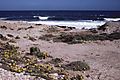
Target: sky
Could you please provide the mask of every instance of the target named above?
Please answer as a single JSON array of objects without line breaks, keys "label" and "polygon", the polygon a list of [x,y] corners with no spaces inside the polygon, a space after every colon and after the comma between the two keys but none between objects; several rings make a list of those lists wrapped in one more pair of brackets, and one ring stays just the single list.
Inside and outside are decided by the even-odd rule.
[{"label": "sky", "polygon": [[120,0],[0,0],[0,10],[120,10]]}]

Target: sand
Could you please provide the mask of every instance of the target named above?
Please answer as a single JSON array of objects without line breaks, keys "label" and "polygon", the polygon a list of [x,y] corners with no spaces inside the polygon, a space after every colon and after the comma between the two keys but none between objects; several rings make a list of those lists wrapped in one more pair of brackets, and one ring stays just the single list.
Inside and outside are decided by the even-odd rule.
[{"label": "sand", "polygon": [[[89,74],[91,76],[88,78],[85,77],[85,80],[119,80],[120,78],[120,40],[108,41],[109,40],[103,41],[98,41],[90,42],[90,41],[86,43],[78,44],[68,44],[60,42],[46,41],[38,39],[41,35],[46,34],[46,31],[43,31],[46,29],[50,27],[51,26],[45,25],[39,25],[31,24],[26,22],[20,21],[0,21],[0,26],[4,25],[7,26],[7,29],[0,29],[0,34],[2,34],[8,38],[11,39],[13,39],[17,42],[15,43],[11,43],[9,44],[15,45],[20,47],[19,50],[20,51],[24,50],[27,52],[29,52],[29,48],[32,46],[34,46],[39,47],[41,51],[44,51],[48,53],[54,57],[58,57],[62,58],[66,61],[72,62],[73,61],[84,61],[89,65],[91,69],[89,71],[81,72],[82,73],[85,75]],[[35,38],[37,40],[33,41],[29,40],[28,38],[23,38],[26,36],[30,36]],[[4,71],[0,71],[0,78],[1,78],[5,80],[8,80],[1,77],[7,77],[7,75],[2,76],[1,74],[4,74]],[[84,30],[76,29],[75,30],[71,30],[71,32],[80,32]],[[34,28],[24,29],[18,30],[18,28],[26,28],[30,27],[31,26]],[[12,34],[14,37],[7,37],[7,34]],[[19,40],[13,38],[19,35],[20,39]],[[72,73],[76,73],[78,72],[69,71]],[[15,30],[11,30],[11,28],[13,29]],[[12,79],[10,78],[10,80],[14,80]],[[116,24],[120,24],[120,23],[118,23]],[[113,23],[114,25],[114,22]]]}]

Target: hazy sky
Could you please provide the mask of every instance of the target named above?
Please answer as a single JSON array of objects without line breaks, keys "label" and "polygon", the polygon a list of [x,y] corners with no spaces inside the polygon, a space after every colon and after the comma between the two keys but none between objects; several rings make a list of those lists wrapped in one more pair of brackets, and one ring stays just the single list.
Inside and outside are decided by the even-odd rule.
[{"label": "hazy sky", "polygon": [[0,10],[120,10],[120,0],[0,0]]}]

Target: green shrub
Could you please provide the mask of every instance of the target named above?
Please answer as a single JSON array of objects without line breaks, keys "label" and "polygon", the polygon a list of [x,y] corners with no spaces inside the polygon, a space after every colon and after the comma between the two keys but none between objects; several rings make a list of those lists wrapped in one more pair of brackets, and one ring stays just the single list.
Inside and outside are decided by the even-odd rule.
[{"label": "green shrub", "polygon": [[9,37],[15,37],[13,35],[9,34],[6,35]]},{"label": "green shrub", "polygon": [[43,58],[44,59],[48,57],[52,57],[47,53],[43,52],[41,52],[39,48],[35,47],[31,47],[30,50],[30,55],[34,55],[40,58]]},{"label": "green shrub", "polygon": [[97,29],[100,30],[105,31],[106,30],[106,26],[108,25],[105,24],[101,26]]},{"label": "green shrub", "polygon": [[43,40],[50,41],[51,38],[56,37],[51,34],[46,34],[39,37],[39,39]]},{"label": "green shrub", "polygon": [[59,32],[59,30],[55,27],[50,26],[52,27],[48,28],[47,32]]},{"label": "green shrub", "polygon": [[0,26],[1,29],[7,29],[7,27],[5,26]]},{"label": "green shrub", "polygon": [[8,40],[6,37],[1,34],[0,35],[0,39],[4,41]]},{"label": "green shrub", "polygon": [[13,40],[9,40],[9,42],[14,43],[16,43],[16,41],[12,39]]},{"label": "green shrub", "polygon": [[53,59],[47,63],[56,64],[60,63],[64,61],[62,58],[57,58]]},{"label": "green shrub", "polygon": [[91,32],[94,33],[98,33],[98,31],[94,29],[90,29]]},{"label": "green shrub", "polygon": [[33,55],[37,55],[37,53],[40,53],[40,49],[36,47],[31,47],[30,50],[30,54]]},{"label": "green shrub", "polygon": [[90,69],[90,67],[88,66],[89,65],[84,62],[80,61],[74,61],[76,62],[72,62],[68,64],[64,65],[62,65],[63,68],[68,70],[81,71],[85,71]]},{"label": "green shrub", "polygon": [[29,38],[26,36],[22,37],[25,38]]},{"label": "green shrub", "polygon": [[108,36],[109,39],[112,40],[116,39],[120,39],[120,32],[115,32],[117,33],[112,33],[109,35]]},{"label": "green shrub", "polygon": [[16,36],[15,39],[20,39],[20,37],[18,36]]},{"label": "green shrub", "polygon": [[29,36],[29,40],[33,41],[37,40],[34,38]]},{"label": "green shrub", "polygon": [[91,35],[87,35],[81,34],[83,35],[64,35],[57,37],[52,40],[55,42],[63,42],[71,44],[80,43],[82,43],[82,39],[84,41],[94,40],[98,40],[101,39],[101,36]]}]

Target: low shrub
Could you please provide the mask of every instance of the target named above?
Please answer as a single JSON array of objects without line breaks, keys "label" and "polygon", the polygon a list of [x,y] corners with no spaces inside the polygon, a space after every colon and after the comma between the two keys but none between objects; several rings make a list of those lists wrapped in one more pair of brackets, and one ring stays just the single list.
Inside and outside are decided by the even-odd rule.
[{"label": "low shrub", "polygon": [[34,55],[38,57],[39,58],[44,59],[48,57],[50,57],[50,55],[49,54],[45,52],[41,52],[39,48],[35,47],[31,47],[30,50],[30,55]]},{"label": "low shrub", "polygon": [[112,33],[109,35],[108,36],[109,39],[112,40],[116,39],[120,39],[120,32],[115,32],[117,33]]},{"label": "low shrub", "polygon": [[47,32],[59,32],[59,30],[55,27],[50,26],[52,27],[48,28]]},{"label": "low shrub", "polygon": [[50,61],[46,63],[56,64],[60,63],[64,61],[62,58],[56,58],[54,59],[53,59]]},{"label": "low shrub", "polygon": [[20,37],[18,36],[16,36],[15,39],[20,39]]},{"label": "low shrub", "polygon": [[1,34],[0,35],[0,39],[4,41],[8,40],[6,37]]},{"label": "low shrub", "polygon": [[29,40],[33,41],[37,40],[33,37],[30,37],[29,35]]},{"label": "low shrub", "polygon": [[13,40],[9,40],[9,42],[14,43],[16,43],[16,41],[12,39]]},{"label": "low shrub", "polygon": [[64,65],[62,65],[63,68],[68,70],[81,71],[85,71],[90,69],[90,67],[88,66],[89,65],[84,62],[80,61],[74,61],[76,62],[72,62],[68,64]]},{"label": "low shrub", "polygon": [[15,37],[11,34],[7,34],[8,37]]},{"label": "low shrub", "polygon": [[106,24],[105,24],[101,26],[99,26],[98,30],[100,30],[105,31],[106,29]]},{"label": "low shrub", "polygon": [[46,34],[41,36],[40,35],[39,39],[49,41],[52,39],[50,38],[56,37],[51,34]]},{"label": "low shrub", "polygon": [[103,37],[102,36],[92,35],[87,35],[81,34],[83,35],[62,35],[53,39],[54,42],[64,42],[70,44],[82,43],[82,41],[89,41],[92,40],[90,41],[98,40],[102,40]]},{"label": "low shrub", "polygon": [[7,27],[5,26],[0,26],[1,29],[7,29]]}]

